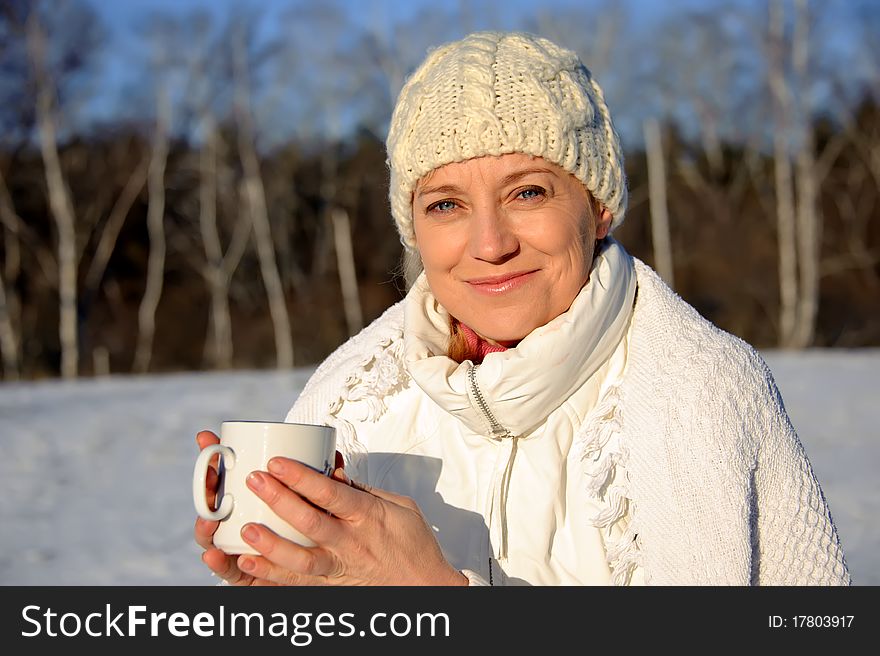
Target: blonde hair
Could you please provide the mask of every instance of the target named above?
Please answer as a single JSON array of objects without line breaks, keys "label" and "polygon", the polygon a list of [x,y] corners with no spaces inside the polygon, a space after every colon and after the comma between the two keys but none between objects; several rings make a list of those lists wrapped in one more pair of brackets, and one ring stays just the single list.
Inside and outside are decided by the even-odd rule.
[{"label": "blonde hair", "polygon": [[477,354],[469,347],[466,337],[460,327],[460,323],[455,317],[450,317],[450,335],[447,346],[447,356],[456,362],[461,363],[468,359],[475,360]]}]

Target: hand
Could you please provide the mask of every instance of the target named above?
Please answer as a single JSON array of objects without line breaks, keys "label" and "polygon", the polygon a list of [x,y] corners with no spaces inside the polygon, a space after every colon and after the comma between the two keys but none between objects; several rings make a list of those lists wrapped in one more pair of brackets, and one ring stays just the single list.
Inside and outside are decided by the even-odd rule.
[{"label": "hand", "polygon": [[[213,546],[213,536],[219,525],[219,521],[208,521],[197,516],[194,529],[195,540],[205,551],[202,555],[203,562],[217,575],[230,584],[237,585],[275,585],[269,582],[244,573],[237,567],[236,556],[230,556]],[[219,481],[218,468],[219,454],[212,459],[206,479],[206,493],[209,505],[214,506]],[[196,440],[201,450],[212,444],[219,443],[219,438],[212,432],[206,430],[197,433]]]},{"label": "hand", "polygon": [[294,460],[277,457],[269,461],[269,472],[252,472],[247,479],[248,486],[282,518],[316,543],[316,547],[304,547],[282,538],[261,524],[246,524],[241,536],[258,551],[262,556],[240,555],[231,576],[236,582],[253,581],[290,585],[467,585],[467,579],[447,562],[431,529],[414,500],[382,490],[350,482],[342,469],[335,470],[332,477],[327,477]]}]

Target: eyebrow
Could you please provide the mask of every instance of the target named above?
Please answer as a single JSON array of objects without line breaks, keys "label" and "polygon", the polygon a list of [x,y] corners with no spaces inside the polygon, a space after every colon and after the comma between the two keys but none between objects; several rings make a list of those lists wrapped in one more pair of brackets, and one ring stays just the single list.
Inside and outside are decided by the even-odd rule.
[{"label": "eyebrow", "polygon": [[440,185],[439,186],[427,187],[421,189],[417,194],[419,198],[435,193],[448,194],[454,194],[460,192],[461,190],[457,185]]},{"label": "eyebrow", "polygon": [[516,171],[504,177],[501,182],[502,186],[505,186],[514,182],[528,175],[541,173],[550,174],[554,174],[550,169],[541,167],[535,167]]},{"label": "eyebrow", "polygon": [[[547,168],[538,167],[519,170],[509,174],[501,180],[501,186],[507,186],[528,175],[533,174],[553,174],[553,171]],[[420,198],[434,193],[447,194],[455,194],[461,192],[461,188],[456,185],[449,184],[425,187],[420,190],[417,195]]]}]

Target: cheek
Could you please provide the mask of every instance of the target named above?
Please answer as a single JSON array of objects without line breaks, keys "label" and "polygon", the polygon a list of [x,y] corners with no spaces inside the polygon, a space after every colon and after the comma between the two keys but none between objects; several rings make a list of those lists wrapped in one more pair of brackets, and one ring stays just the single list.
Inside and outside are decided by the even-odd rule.
[{"label": "cheek", "polygon": [[588,274],[592,264],[592,259],[596,236],[595,233],[595,224],[589,215],[581,215],[577,220],[573,219],[570,235],[572,258],[575,263],[584,275]]},{"label": "cheek", "polygon": [[417,245],[424,269],[429,272],[436,269],[442,265],[444,259],[442,249],[438,243],[432,240],[417,237]]},{"label": "cheek", "polygon": [[556,261],[560,267],[576,270],[579,274],[583,269],[589,270],[590,266],[594,239],[588,225],[573,219],[569,219],[563,222],[558,221],[544,225],[544,230],[536,231],[533,236],[532,243]]},{"label": "cheek", "polygon": [[460,247],[456,238],[449,230],[445,230],[440,227],[430,227],[420,226],[417,222],[414,227],[417,245],[422,261],[426,271],[452,268],[460,259]]}]

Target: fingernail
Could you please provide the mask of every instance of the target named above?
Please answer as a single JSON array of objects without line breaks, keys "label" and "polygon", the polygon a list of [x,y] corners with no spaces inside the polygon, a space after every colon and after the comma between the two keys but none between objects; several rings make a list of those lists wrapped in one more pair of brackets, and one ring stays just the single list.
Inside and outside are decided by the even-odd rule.
[{"label": "fingernail", "polygon": [[285,466],[282,460],[274,458],[268,462],[268,470],[275,474],[281,474],[285,471]]},{"label": "fingernail", "polygon": [[245,540],[251,543],[256,543],[259,539],[259,533],[257,529],[251,525],[247,525],[242,531],[242,535]]},{"label": "fingernail", "polygon": [[247,483],[249,487],[255,490],[261,490],[265,486],[265,482],[262,477],[262,475],[257,472],[253,472],[248,475],[247,479]]},{"label": "fingernail", "polygon": [[238,564],[239,568],[245,571],[250,572],[254,570],[256,566],[256,563],[254,559],[246,557],[240,559]]}]

